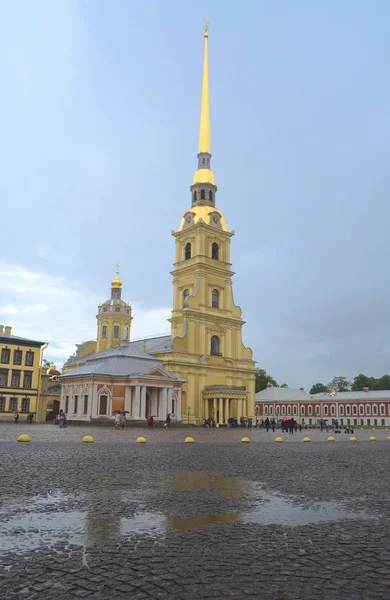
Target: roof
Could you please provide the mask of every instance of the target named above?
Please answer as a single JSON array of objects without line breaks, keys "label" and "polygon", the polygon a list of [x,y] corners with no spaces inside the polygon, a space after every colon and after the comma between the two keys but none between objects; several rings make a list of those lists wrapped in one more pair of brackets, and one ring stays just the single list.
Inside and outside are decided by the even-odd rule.
[{"label": "roof", "polygon": [[99,375],[122,376],[145,375],[157,368],[170,379],[178,381],[183,381],[183,380],[164,369],[161,361],[150,355],[135,348],[130,343],[123,341],[119,347],[95,354],[86,357],[86,364],[74,370],[62,375],[60,379],[70,378],[83,375]]},{"label": "roof", "polygon": [[13,335],[14,334],[9,334],[1,333],[0,336],[0,340],[4,340],[18,343],[18,342],[27,344],[28,345],[36,345],[43,346],[46,342],[39,341]]},{"label": "roof", "polygon": [[329,401],[361,401],[390,400],[390,390],[378,390],[376,391],[370,391],[366,392],[362,391],[340,392],[337,392],[330,394],[326,392],[313,395],[312,398],[316,400]]},{"label": "roof", "polygon": [[159,336],[142,340],[143,339],[130,342],[130,346],[131,348],[142,350],[145,344],[146,347],[146,353],[153,354],[161,352],[172,352],[172,339],[170,335],[166,335],[164,336]]},{"label": "roof", "polygon": [[275,387],[273,386],[256,393],[255,398],[255,402],[267,402],[284,401],[288,402],[293,401],[305,401],[310,400],[311,396],[303,390],[287,388]]}]

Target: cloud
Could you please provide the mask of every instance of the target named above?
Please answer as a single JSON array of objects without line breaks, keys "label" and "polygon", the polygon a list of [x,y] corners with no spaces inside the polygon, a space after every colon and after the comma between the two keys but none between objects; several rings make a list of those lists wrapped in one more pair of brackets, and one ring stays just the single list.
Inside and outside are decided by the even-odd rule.
[{"label": "cloud", "polygon": [[[75,350],[75,344],[96,339],[96,319],[97,307],[108,295],[103,288],[101,294],[95,294],[83,284],[70,281],[60,275],[52,275],[44,271],[32,271],[21,265],[10,264],[0,261],[0,297],[2,301],[0,308],[0,323],[12,326],[13,335],[49,342],[49,346],[45,352],[45,357],[55,362],[58,368]],[[149,310],[131,302],[133,318],[131,336],[133,338],[168,332],[170,327],[167,321],[171,313],[170,308],[162,307]]]}]

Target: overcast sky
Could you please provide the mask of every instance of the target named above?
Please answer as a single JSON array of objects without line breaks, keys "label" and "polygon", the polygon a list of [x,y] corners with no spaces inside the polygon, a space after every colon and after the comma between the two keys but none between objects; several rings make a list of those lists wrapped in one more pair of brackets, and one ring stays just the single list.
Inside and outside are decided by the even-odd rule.
[{"label": "overcast sky", "polygon": [[390,3],[386,0],[258,1],[234,1],[86,0],[2,0],[0,21],[1,123],[0,165],[1,243],[0,266],[0,323],[13,326],[13,333],[51,342],[46,355],[60,366],[79,342],[96,337],[96,305],[108,297],[115,264],[120,262],[124,298],[133,305],[132,337],[167,332],[172,300],[172,267],[175,249],[171,233],[190,204],[189,188],[196,165],[203,45],[203,16],[210,18],[210,79],[213,168],[218,186],[217,204],[236,233],[232,240],[235,302],[243,308],[243,342],[253,348],[255,360],[281,383],[308,387],[315,381],[327,382],[336,374],[351,377],[360,372],[375,376],[390,372],[390,243],[389,239],[390,87]]}]

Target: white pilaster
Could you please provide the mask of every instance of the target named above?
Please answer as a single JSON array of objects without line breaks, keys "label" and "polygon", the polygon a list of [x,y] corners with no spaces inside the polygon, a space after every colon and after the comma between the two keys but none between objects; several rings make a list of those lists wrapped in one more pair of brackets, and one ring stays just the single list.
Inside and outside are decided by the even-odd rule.
[{"label": "white pilaster", "polygon": [[224,415],[223,399],[221,397],[219,400],[219,416],[218,423],[221,424],[223,423]]},{"label": "white pilaster", "polygon": [[175,412],[176,408],[173,412],[172,409],[172,393],[173,389],[171,388],[172,387],[168,388],[168,401],[167,399],[168,407],[168,411],[166,412],[172,413],[172,411],[175,415]]},{"label": "white pilaster", "polygon": [[142,386],[141,389],[141,398],[140,415],[140,419],[144,419],[145,418],[146,406],[146,386]]},{"label": "white pilaster", "polygon": [[125,411],[129,411],[127,415],[126,413],[126,419],[130,418],[131,414],[131,388],[130,386],[126,386],[125,391]]},{"label": "white pilaster", "polygon": [[165,421],[168,411],[168,398],[167,389],[165,386],[162,391],[162,410],[163,418]]},{"label": "white pilaster", "polygon": [[176,414],[177,421],[181,421],[182,419],[182,399],[181,397],[182,393],[180,388],[177,392],[177,415]]},{"label": "white pilaster", "polygon": [[133,417],[137,419],[139,418],[140,414],[141,391],[141,386],[137,385],[135,387],[135,396],[133,412]]}]

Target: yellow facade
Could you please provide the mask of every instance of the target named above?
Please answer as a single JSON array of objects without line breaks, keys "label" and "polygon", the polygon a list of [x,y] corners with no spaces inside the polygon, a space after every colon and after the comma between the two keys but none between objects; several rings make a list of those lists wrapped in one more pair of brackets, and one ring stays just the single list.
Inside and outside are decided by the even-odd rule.
[{"label": "yellow facade", "polygon": [[57,418],[60,409],[61,391],[61,385],[58,379],[60,372],[56,370],[54,363],[50,363],[50,367],[46,369],[41,370],[39,398],[36,415],[36,421],[41,422],[52,421]]},{"label": "yellow facade", "polygon": [[130,331],[132,318],[131,313],[131,307],[121,299],[122,282],[119,278],[119,273],[117,268],[116,276],[111,283],[111,298],[98,307],[97,324],[97,340],[96,351],[98,352],[110,349],[120,344],[123,339],[129,341],[130,337]]},{"label": "yellow facade", "polygon": [[40,367],[42,356],[42,350],[46,343],[27,339],[13,335],[11,327],[0,326],[0,418],[11,418],[15,409],[26,415],[30,412],[36,415],[38,406],[40,383]]}]

